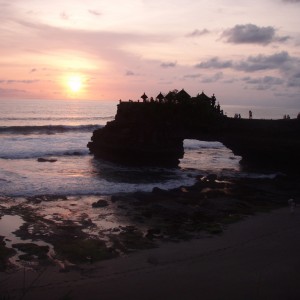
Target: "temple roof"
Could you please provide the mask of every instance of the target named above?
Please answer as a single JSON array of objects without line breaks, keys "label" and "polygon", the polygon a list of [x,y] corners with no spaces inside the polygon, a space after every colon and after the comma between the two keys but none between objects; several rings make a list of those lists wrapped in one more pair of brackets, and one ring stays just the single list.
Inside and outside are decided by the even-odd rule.
[{"label": "temple roof", "polygon": [[143,99],[147,99],[148,97],[145,93],[145,91],[141,97]]},{"label": "temple roof", "polygon": [[199,98],[203,100],[209,100],[212,98],[208,97],[202,90],[202,93],[197,95],[197,98]]},{"label": "temple roof", "polygon": [[177,93],[178,98],[179,97],[190,98],[192,97],[183,89]]},{"label": "temple roof", "polygon": [[162,94],[161,92],[157,95],[156,99],[157,99],[161,100],[165,98]]}]

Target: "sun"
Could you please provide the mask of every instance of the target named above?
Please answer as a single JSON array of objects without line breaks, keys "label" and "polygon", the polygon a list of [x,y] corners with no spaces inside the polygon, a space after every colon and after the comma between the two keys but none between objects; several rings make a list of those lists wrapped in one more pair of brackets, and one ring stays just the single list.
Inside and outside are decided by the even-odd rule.
[{"label": "sun", "polygon": [[67,80],[67,84],[69,88],[72,92],[76,93],[80,91],[82,87],[82,78],[78,75],[72,75],[74,76],[70,76]]}]

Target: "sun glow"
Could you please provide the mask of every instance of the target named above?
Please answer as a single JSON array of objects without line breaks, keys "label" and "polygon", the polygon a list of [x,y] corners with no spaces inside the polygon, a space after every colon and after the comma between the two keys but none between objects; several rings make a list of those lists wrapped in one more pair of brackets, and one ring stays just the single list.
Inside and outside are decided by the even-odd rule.
[{"label": "sun glow", "polygon": [[72,92],[76,93],[80,91],[82,87],[82,78],[78,75],[72,75],[74,76],[70,76],[67,80],[67,84],[69,88]]}]

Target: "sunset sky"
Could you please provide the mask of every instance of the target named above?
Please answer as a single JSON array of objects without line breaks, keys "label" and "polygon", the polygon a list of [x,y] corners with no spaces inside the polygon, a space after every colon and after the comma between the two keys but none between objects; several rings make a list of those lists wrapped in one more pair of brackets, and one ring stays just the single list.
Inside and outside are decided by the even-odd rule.
[{"label": "sunset sky", "polygon": [[102,100],[131,99],[136,100],[144,91],[150,96],[155,96],[160,92],[183,88],[193,96],[202,91],[209,95],[215,94],[222,104],[268,105],[300,108],[300,0],[214,0],[150,0],[68,0],[64,1],[20,0],[0,1],[1,34],[0,39],[0,99],[16,98],[23,99],[95,99]]}]

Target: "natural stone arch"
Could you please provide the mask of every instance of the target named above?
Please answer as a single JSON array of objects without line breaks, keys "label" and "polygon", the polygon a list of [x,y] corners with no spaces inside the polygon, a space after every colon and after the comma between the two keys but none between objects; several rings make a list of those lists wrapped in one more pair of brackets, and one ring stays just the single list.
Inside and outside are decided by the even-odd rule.
[{"label": "natural stone arch", "polygon": [[118,106],[117,114],[114,121],[108,123],[104,128],[94,131],[91,141],[88,145],[91,153],[98,157],[122,163],[134,165],[151,165],[176,167],[184,154],[183,140],[187,138],[210,141],[214,140],[220,142],[233,151],[235,155],[242,156],[244,162],[264,166],[290,170],[300,163],[300,121],[296,119],[284,120],[264,120],[229,118],[223,115],[219,106],[212,106],[211,101],[199,95],[203,101],[197,102],[197,98],[191,98],[189,102],[180,103],[138,102],[121,102]]},{"label": "natural stone arch", "polygon": [[192,169],[196,169],[205,172],[221,173],[227,170],[233,171],[238,171],[241,167],[239,163],[242,158],[234,154],[231,149],[230,149],[218,141],[207,141],[196,139],[184,139],[183,143],[184,147],[184,155],[180,162],[179,167],[184,168]]}]

